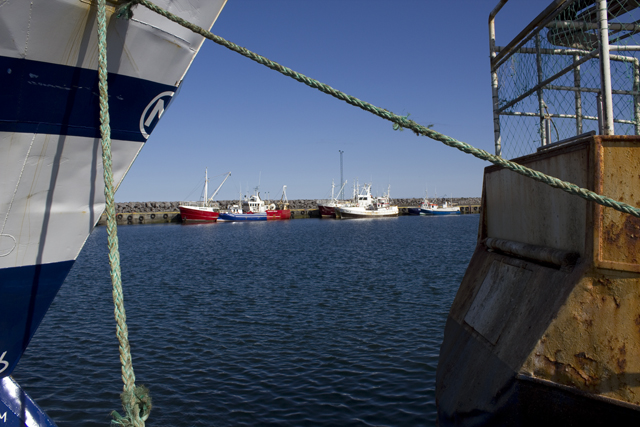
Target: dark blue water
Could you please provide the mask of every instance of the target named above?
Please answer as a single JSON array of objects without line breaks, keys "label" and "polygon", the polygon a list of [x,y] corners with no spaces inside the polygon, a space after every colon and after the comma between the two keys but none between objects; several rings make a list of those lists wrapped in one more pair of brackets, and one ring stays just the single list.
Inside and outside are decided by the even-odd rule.
[{"label": "dark blue water", "polygon": [[[478,214],[454,217],[405,217],[369,220],[298,220],[275,222],[124,226],[119,231],[125,299],[136,381],[149,387],[155,404],[146,426],[431,426],[435,424],[435,374],[446,316],[476,243]],[[108,425],[110,410],[121,410],[119,397],[122,387],[107,255],[106,228],[95,229],[13,376],[60,426]]]}]

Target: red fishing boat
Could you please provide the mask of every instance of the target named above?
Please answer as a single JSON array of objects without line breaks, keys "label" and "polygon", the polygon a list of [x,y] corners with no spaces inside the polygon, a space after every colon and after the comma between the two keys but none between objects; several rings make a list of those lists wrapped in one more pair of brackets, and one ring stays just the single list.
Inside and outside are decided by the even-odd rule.
[{"label": "red fishing boat", "polygon": [[220,207],[218,203],[213,201],[213,199],[229,176],[230,176],[231,172],[227,173],[223,181],[209,199],[208,194],[208,181],[207,170],[205,170],[205,181],[203,195],[203,200],[199,202],[182,202],[179,206],[180,215],[183,222],[216,222],[219,215]]},{"label": "red fishing boat", "polygon": [[291,212],[289,208],[289,203],[286,194],[286,185],[284,185],[282,195],[280,201],[275,203],[271,203],[266,210],[267,216],[267,220],[283,220],[291,218]]},{"label": "red fishing boat", "polygon": [[344,187],[346,184],[345,180],[340,190],[337,197],[334,197],[334,191],[335,185],[332,181],[332,188],[331,199],[327,200],[318,200],[317,203],[321,218],[336,218],[336,208],[345,205],[349,203],[349,201],[339,200],[340,194],[343,194]]}]

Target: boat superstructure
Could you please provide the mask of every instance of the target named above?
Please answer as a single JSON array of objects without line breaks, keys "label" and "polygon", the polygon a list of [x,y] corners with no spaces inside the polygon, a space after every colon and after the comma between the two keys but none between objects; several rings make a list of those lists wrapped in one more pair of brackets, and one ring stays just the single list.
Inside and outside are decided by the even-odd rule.
[{"label": "boat superstructure", "polygon": [[[27,400],[7,379],[15,367],[105,207],[98,94],[98,40],[95,2],[79,0],[5,0],[0,6],[0,25],[3,41],[0,45],[1,94],[3,101],[0,105],[0,237],[0,376],[3,386],[0,390],[0,414],[7,423],[25,422]],[[117,19],[111,4],[107,9],[108,78],[111,127],[112,171],[117,187],[170,103],[204,39],[144,8],[137,8],[132,19]],[[157,0],[158,6],[179,14],[188,13],[191,20],[201,27],[211,28],[227,0]],[[44,414],[33,419],[46,419]]]}]

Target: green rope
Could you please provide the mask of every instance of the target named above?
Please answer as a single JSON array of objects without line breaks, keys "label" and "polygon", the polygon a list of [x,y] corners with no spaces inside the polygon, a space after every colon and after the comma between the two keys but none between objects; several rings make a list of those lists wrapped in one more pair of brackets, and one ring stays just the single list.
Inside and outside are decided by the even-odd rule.
[{"label": "green rope", "polygon": [[111,412],[114,419],[111,424],[129,427],[143,427],[151,409],[151,402],[146,387],[135,387],[135,377],[132,364],[123,298],[114,196],[114,189],[112,168],[109,109],[108,102],[107,69],[106,13],[106,0],[98,0],[98,10],[97,14],[99,47],[99,70],[100,113],[102,144],[105,191],[110,271],[113,288],[114,314],[117,324],[122,377],[124,384],[121,396],[125,417],[120,416],[116,411]]},{"label": "green rope", "polygon": [[146,0],[135,0],[122,6],[120,10],[127,10],[130,14],[133,4],[140,4],[157,13],[214,42],[257,62],[309,86],[396,124],[395,128],[405,128],[410,129],[418,135],[423,135],[481,159],[487,161],[571,194],[640,218],[640,209],[598,194],[573,184],[531,169],[487,152],[418,124],[406,117],[402,117],[346,94],[331,87],[301,74],[230,42],[180,18]]}]

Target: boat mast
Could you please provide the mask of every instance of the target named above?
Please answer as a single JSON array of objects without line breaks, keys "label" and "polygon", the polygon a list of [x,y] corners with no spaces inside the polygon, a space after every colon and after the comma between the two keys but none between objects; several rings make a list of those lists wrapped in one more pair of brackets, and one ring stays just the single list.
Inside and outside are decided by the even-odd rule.
[{"label": "boat mast", "polygon": [[[343,177],[343,155],[344,151],[343,150],[339,150],[340,156],[340,170],[341,182],[341,186],[344,182]],[[344,201],[344,193],[342,196],[342,197]],[[337,195],[340,196],[340,195],[341,194]]]},{"label": "boat mast", "polygon": [[203,198],[203,207],[206,206],[206,205],[208,201],[208,181],[207,168],[205,168],[205,180]]},{"label": "boat mast", "polygon": [[213,199],[217,194],[223,185],[229,177],[231,174],[231,172],[228,172],[226,177],[225,178],[222,182],[209,199],[209,201],[212,201]]},{"label": "boat mast", "polygon": [[[344,188],[347,182],[348,181],[344,181],[344,182],[341,187],[339,192],[338,194],[339,196],[341,192],[343,195],[343,201],[344,199]],[[332,195],[333,197],[333,193],[332,191]]]}]

